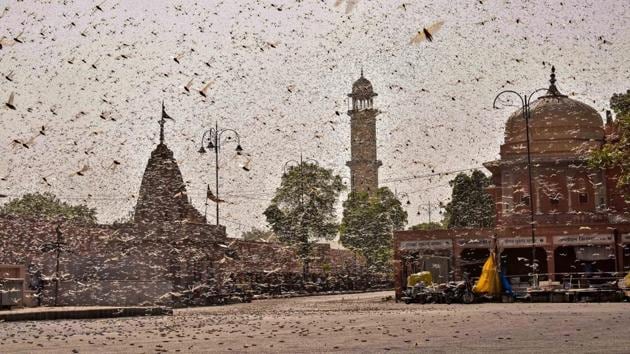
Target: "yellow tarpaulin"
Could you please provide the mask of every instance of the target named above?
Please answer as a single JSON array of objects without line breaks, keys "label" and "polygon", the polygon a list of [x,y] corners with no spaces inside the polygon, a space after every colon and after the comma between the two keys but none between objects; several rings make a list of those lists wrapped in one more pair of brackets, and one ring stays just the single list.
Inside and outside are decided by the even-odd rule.
[{"label": "yellow tarpaulin", "polygon": [[407,281],[407,286],[414,286],[418,283],[422,281],[427,286],[432,284],[432,275],[430,272],[426,271],[422,271],[422,272],[412,274],[408,276]]},{"label": "yellow tarpaulin", "polygon": [[626,288],[630,288],[630,273],[629,273],[625,276],[624,280],[625,286]]},{"label": "yellow tarpaulin", "polygon": [[492,251],[490,255],[486,261],[483,267],[481,275],[479,279],[473,288],[473,292],[479,294],[496,295],[500,295],[502,289],[498,269],[495,260],[495,255]]}]

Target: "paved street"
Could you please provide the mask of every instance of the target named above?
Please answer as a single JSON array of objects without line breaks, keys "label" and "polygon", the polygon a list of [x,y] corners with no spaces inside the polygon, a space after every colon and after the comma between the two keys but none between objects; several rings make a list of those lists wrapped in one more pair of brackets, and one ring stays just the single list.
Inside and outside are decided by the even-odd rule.
[{"label": "paved street", "polygon": [[243,352],[398,352],[524,352],[576,352],[627,353],[630,349],[630,303],[431,305],[407,305],[384,300],[391,292],[326,296],[286,299],[262,300],[249,304],[176,310],[173,316],[112,319],[0,323],[0,353],[23,352],[67,353],[74,352],[128,353],[179,352],[222,352],[226,353]]}]

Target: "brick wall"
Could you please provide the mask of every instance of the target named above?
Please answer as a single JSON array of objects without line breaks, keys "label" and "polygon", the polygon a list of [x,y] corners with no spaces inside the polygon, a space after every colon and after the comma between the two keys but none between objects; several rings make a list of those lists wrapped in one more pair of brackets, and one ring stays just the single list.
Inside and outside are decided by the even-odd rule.
[{"label": "brick wall", "polygon": [[[281,273],[298,277],[302,274],[302,264],[293,248],[275,243],[254,242],[225,238],[224,228],[203,224],[181,223],[104,225],[87,225],[54,220],[33,219],[0,214],[0,264],[18,264],[31,268],[31,273],[40,270],[44,280],[43,284],[42,305],[54,304],[54,281],[57,253],[53,250],[42,252],[42,245],[57,241],[56,229],[58,224],[66,246],[59,259],[61,277],[57,301],[59,305],[129,305],[168,304],[173,302],[175,296],[198,285],[211,283],[222,286],[227,280],[253,274]],[[335,273],[346,273],[358,270],[363,263],[363,259],[346,250],[334,250],[327,244],[316,244],[309,270],[315,277]]]},{"label": "brick wall", "polygon": [[41,247],[47,243],[55,242],[57,238],[55,230],[59,224],[65,245],[59,257],[61,280],[59,303],[67,305],[87,305],[157,303],[167,303],[170,299],[169,293],[181,291],[195,283],[205,281],[213,272],[212,265],[220,260],[224,252],[220,246],[225,241],[224,229],[204,224],[134,224],[114,226],[106,225],[84,225],[54,220],[38,220],[5,215],[0,217],[0,263],[11,264],[21,264],[31,268],[31,273],[39,269],[43,275],[45,291],[43,304],[50,304],[54,302],[52,291],[56,264],[56,254],[54,250],[43,252]]}]

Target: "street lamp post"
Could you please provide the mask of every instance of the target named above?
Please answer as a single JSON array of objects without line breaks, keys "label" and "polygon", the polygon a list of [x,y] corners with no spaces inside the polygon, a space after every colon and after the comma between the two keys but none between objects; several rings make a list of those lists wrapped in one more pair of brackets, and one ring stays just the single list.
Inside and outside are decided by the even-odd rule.
[{"label": "street lamp post", "polygon": [[[534,91],[529,95],[522,95],[512,90],[505,90],[497,94],[493,102],[493,108],[498,108],[496,104],[498,99],[503,95],[512,94],[518,97],[521,101],[522,116],[525,121],[526,132],[525,130],[526,140],[527,162],[528,176],[529,198],[528,198],[530,210],[530,220],[532,256],[531,264],[532,266],[532,274],[535,279],[537,271],[536,262],[535,228],[533,197],[532,166],[531,165],[531,160],[529,124],[531,117],[530,105],[532,97],[537,93],[543,90],[548,90],[545,88],[541,88]],[[554,81],[554,74],[555,68],[552,68],[552,81]]]},{"label": "street lamp post", "polygon": [[[431,224],[432,220],[431,215],[432,217],[432,213],[433,207],[431,201],[428,201],[427,204],[426,208],[428,215],[428,223]],[[420,210],[425,208],[426,207],[419,206],[417,210],[417,215],[421,215],[421,214]],[[437,211],[438,209],[438,214],[442,214],[441,208],[439,203],[438,202]]]},{"label": "street lamp post", "polygon": [[63,234],[61,231],[61,224],[58,224],[55,229],[56,237],[56,241],[54,242],[46,243],[42,245],[41,249],[44,253],[52,250],[56,250],[55,282],[54,287],[54,306],[58,306],[58,296],[60,276],[60,258],[61,252],[65,251],[66,242],[64,242],[63,238]]},{"label": "street lamp post", "polygon": [[295,160],[290,160],[286,161],[283,167],[283,173],[287,175],[289,165],[293,163],[297,165],[293,168],[297,167],[300,178],[300,192],[299,205],[301,213],[300,220],[300,227],[302,246],[302,251],[304,256],[303,263],[303,279],[306,280],[306,276],[308,272],[308,263],[306,259],[308,251],[308,234],[303,231],[303,227],[304,201],[304,196],[303,166],[305,162],[311,163],[319,167],[319,164],[317,160],[310,158],[304,159],[301,153],[299,161]]},{"label": "street lamp post", "polygon": [[[201,141],[201,146],[198,153],[205,154],[206,152],[206,148],[215,152],[215,191],[217,200],[216,205],[216,225],[219,226],[219,212],[220,208],[219,204],[219,151],[223,144],[235,141],[237,144],[235,151],[240,155],[243,150],[240,144],[240,135],[233,129],[218,129],[218,123],[215,123],[215,128],[211,128],[203,133]],[[222,138],[224,133],[229,133],[233,136],[228,135],[224,141]]]}]

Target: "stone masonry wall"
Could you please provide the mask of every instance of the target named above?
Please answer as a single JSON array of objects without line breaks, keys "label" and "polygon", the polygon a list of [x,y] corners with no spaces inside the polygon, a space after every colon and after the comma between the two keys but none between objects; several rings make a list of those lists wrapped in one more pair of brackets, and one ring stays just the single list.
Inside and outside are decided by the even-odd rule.
[{"label": "stone masonry wall", "polygon": [[[60,280],[57,303],[61,305],[126,305],[172,304],[178,301],[178,296],[199,285],[210,284],[220,287],[235,279],[268,274],[282,274],[291,279],[300,279],[303,265],[291,247],[275,243],[254,242],[225,238],[224,227],[217,228],[213,225],[182,223],[104,225],[85,225],[55,220],[40,220],[4,215],[0,215],[0,264],[16,264],[28,267],[33,275],[39,269],[43,280],[42,305],[54,304],[56,254],[55,250],[43,250],[43,245],[57,241],[56,228],[59,224],[65,246],[59,256]],[[364,261],[347,250],[334,250],[327,244],[316,244],[314,250],[309,272],[313,278],[323,277],[327,274],[347,274],[358,271]]]},{"label": "stone masonry wall", "polygon": [[214,274],[213,265],[223,256],[223,250],[219,245],[224,241],[224,229],[212,225],[190,224],[126,225],[113,226],[107,225],[86,225],[63,223],[59,220],[37,220],[0,215],[0,263],[25,265],[31,268],[31,273],[40,270],[44,283],[43,304],[52,304],[56,258],[56,252],[52,250],[44,251],[42,246],[57,240],[55,229],[60,224],[65,246],[59,257],[61,281],[58,303],[66,305],[121,305],[170,303],[172,294],[205,281]]}]

